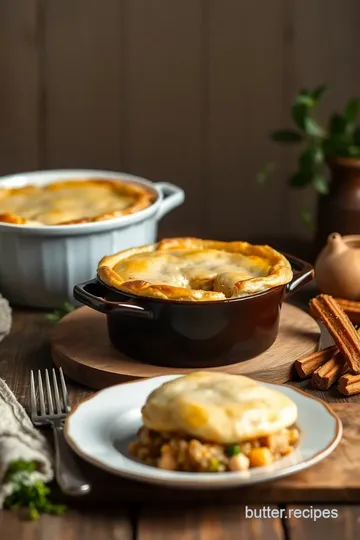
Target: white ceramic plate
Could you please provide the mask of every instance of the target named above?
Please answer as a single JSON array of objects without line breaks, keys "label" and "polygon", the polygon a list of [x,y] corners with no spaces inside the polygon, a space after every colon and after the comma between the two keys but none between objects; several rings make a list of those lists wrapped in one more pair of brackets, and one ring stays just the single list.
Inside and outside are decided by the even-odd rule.
[{"label": "white ceramic plate", "polygon": [[110,387],[101,391],[82,403],[68,416],[65,427],[65,435],[70,446],[85,460],[109,472],[135,480],[181,488],[193,488],[204,489],[248,485],[271,480],[294,473],[314,465],[330,454],[337,447],[342,435],[342,426],[340,421],[331,411],[325,403],[302,392],[290,387],[261,382],[265,386],[280,390],[295,402],[298,407],[298,425],[301,431],[300,444],[296,451],[267,467],[255,468],[245,472],[205,473],[193,473],[177,472],[158,469],[139,462],[132,458],[127,451],[128,445],[136,436],[137,431],[141,425],[141,408],[151,391],[165,382],[173,379],[178,376],[164,376]]}]

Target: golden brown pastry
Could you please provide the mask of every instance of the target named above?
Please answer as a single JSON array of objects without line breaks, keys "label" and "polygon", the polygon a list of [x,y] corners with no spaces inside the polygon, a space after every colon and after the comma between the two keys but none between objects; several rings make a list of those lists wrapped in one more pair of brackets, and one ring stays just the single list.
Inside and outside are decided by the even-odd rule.
[{"label": "golden brown pastry", "polygon": [[106,220],[133,213],[148,207],[155,199],[154,193],[141,184],[129,183],[118,180],[100,179],[74,180],[61,181],[42,186],[29,185],[21,188],[0,189],[0,222],[34,225],[63,225],[92,222]]},{"label": "golden brown pastry", "polygon": [[269,435],[295,423],[297,416],[297,406],[286,395],[274,390],[270,389],[247,377],[243,376],[217,372],[195,372],[185,376],[177,378],[164,384],[153,392],[148,398],[142,410],[143,423],[149,429],[161,432],[178,432],[193,436],[201,440],[211,441],[221,444],[232,444]]},{"label": "golden brown pastry", "polygon": [[292,275],[291,265],[284,256],[268,246],[258,246],[243,242],[225,242],[192,238],[172,238],[163,240],[158,243],[126,250],[111,256],[104,257],[100,262],[98,268],[98,275],[103,282],[121,291],[137,295],[163,299],[191,301],[200,301],[223,300],[261,292],[273,287],[283,285],[291,281]]},{"label": "golden brown pastry", "polygon": [[295,450],[299,437],[299,431],[295,425],[297,418],[297,405],[283,393],[269,388],[247,377],[217,372],[209,372],[203,371],[176,378],[163,384],[149,395],[142,409],[143,426],[139,430],[137,439],[130,444],[129,451],[132,456],[148,464],[165,469],[192,472],[246,471],[250,468],[268,465]]}]

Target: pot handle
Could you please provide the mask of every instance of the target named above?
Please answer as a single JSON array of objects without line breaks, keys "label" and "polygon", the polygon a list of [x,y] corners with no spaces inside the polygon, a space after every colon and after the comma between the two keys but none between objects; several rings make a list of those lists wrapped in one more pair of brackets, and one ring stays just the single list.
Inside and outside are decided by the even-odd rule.
[{"label": "pot handle", "polygon": [[104,314],[108,314],[114,310],[119,311],[140,317],[144,317],[149,319],[153,319],[153,312],[143,307],[143,306],[128,302],[118,302],[106,300],[105,297],[106,290],[105,286],[99,283],[97,279],[94,279],[75,285],[73,292],[74,298],[85,305]]},{"label": "pot handle", "polygon": [[180,188],[170,183],[162,182],[158,182],[154,184],[160,191],[162,193],[163,197],[157,216],[158,221],[173,209],[179,206],[184,202],[185,198],[185,192]]},{"label": "pot handle", "polygon": [[314,269],[312,265],[294,256],[283,253],[283,255],[287,258],[291,265],[293,270],[293,277],[291,281],[287,284],[285,293],[285,297],[288,297],[314,278]]}]

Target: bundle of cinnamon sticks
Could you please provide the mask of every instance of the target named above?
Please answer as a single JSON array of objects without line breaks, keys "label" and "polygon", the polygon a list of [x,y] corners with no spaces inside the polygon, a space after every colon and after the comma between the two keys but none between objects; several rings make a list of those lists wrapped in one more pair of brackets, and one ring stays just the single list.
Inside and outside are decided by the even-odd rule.
[{"label": "bundle of cinnamon sticks", "polygon": [[343,395],[348,396],[360,393],[360,333],[355,329],[354,324],[360,324],[360,302],[356,302],[339,299],[335,299],[328,295],[321,294],[310,301],[310,315],[322,321],[334,339],[334,345],[295,361],[295,368],[300,378],[310,378],[313,388],[321,390],[327,390],[337,382],[338,389]]}]

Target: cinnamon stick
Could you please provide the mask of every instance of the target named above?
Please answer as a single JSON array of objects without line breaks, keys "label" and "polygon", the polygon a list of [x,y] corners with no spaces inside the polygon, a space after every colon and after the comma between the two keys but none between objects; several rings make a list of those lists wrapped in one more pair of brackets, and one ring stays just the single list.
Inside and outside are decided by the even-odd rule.
[{"label": "cinnamon stick", "polygon": [[351,321],[354,325],[359,325],[360,323],[360,302],[356,301],[348,300],[340,298],[336,298],[335,300],[347,315]]},{"label": "cinnamon stick", "polygon": [[336,345],[341,352],[344,359],[353,373],[360,374],[360,338],[359,334],[355,329],[349,318],[334,299],[331,295],[321,294],[311,300],[310,305],[313,313],[321,319],[329,331]]},{"label": "cinnamon stick", "polygon": [[311,380],[313,388],[320,390],[328,390],[347,369],[343,358],[340,352],[338,352],[334,355],[326,362],[314,371],[312,375]]},{"label": "cinnamon stick", "polygon": [[295,367],[296,371],[300,378],[304,379],[310,377],[314,372],[317,369],[327,362],[338,350],[335,345],[326,348],[322,350],[311,354],[295,361]]},{"label": "cinnamon stick", "polygon": [[343,395],[347,396],[351,396],[360,393],[360,375],[345,374],[340,377],[338,384],[338,389]]}]

